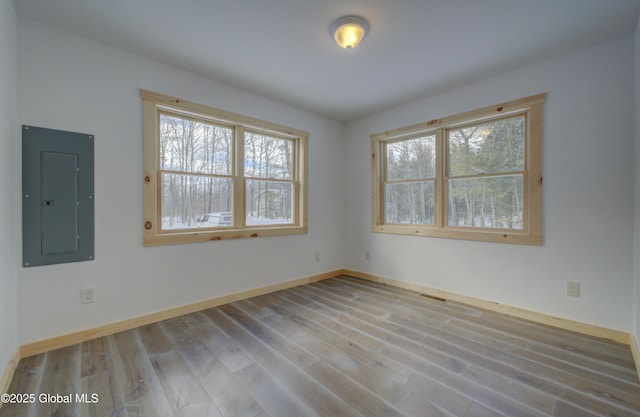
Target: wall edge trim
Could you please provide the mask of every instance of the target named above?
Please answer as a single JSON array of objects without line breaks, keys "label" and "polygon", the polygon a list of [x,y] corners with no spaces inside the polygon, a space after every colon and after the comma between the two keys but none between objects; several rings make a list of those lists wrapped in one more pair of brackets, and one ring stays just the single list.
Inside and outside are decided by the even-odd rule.
[{"label": "wall edge trim", "polygon": [[[18,363],[20,359],[20,348],[16,347],[5,368],[0,379],[0,393],[4,393],[8,392],[9,387],[14,375],[17,368]],[[0,409],[2,406],[2,402],[0,402]]]},{"label": "wall edge trim", "polygon": [[640,380],[640,341],[638,341],[634,335],[635,334],[630,334],[630,344],[631,350],[636,367],[636,369],[639,382]]}]

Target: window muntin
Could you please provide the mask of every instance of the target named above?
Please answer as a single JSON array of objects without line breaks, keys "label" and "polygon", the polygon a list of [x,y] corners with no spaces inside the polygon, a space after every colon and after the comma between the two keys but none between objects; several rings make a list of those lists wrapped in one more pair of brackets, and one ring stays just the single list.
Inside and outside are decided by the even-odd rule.
[{"label": "window muntin", "polygon": [[[376,232],[530,244],[538,245],[542,243],[541,199],[542,173],[542,111],[545,95],[538,95],[462,114],[372,135],[373,166],[372,230]],[[425,137],[431,146],[425,148]]]},{"label": "window muntin", "polygon": [[145,245],[306,233],[307,229],[306,209],[307,143],[308,133],[282,126],[141,90],[145,116]]}]

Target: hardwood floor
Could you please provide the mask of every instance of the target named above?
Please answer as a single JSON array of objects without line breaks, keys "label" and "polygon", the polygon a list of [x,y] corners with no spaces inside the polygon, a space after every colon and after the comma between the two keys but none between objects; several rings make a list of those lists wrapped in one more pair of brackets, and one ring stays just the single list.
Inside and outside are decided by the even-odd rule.
[{"label": "hardwood floor", "polygon": [[[34,395],[34,404],[6,404],[0,408],[0,416],[101,416],[116,417],[195,416],[224,417],[401,416],[432,417],[469,416],[479,417],[502,416],[640,416],[640,387],[629,346],[561,330],[355,278],[340,277],[233,303],[20,360],[9,393]],[[51,403],[56,394],[70,403]]]}]

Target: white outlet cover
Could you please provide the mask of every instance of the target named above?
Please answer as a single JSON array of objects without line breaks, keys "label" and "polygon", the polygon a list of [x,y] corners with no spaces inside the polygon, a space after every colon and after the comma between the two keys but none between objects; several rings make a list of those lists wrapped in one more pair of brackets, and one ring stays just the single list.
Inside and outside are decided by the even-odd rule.
[{"label": "white outlet cover", "polygon": [[84,304],[93,303],[95,300],[94,288],[83,288],[81,291],[81,303]]},{"label": "white outlet cover", "polygon": [[567,296],[578,297],[580,297],[580,283],[576,282],[567,282],[567,286],[566,291]]}]

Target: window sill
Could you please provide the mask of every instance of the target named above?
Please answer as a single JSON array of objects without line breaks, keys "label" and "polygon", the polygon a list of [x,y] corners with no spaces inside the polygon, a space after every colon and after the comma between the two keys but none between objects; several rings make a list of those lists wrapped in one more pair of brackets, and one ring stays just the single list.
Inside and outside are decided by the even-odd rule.
[{"label": "window sill", "polygon": [[395,225],[390,224],[373,226],[372,231],[376,233],[383,233],[405,235],[466,240],[480,241],[496,243],[522,244],[526,245],[539,246],[543,244],[542,236],[533,235],[524,231],[520,232],[511,230],[491,230],[487,229],[477,230],[473,230],[466,228],[440,228],[435,226],[401,225]]},{"label": "window sill", "polygon": [[250,238],[304,234],[308,233],[308,228],[305,226],[279,226],[277,227],[256,227],[241,229],[233,229],[197,231],[166,232],[162,233],[154,233],[150,231],[145,232],[144,239],[144,246],[155,246],[167,244],[175,244],[227,240]]}]

